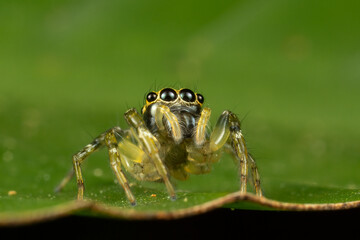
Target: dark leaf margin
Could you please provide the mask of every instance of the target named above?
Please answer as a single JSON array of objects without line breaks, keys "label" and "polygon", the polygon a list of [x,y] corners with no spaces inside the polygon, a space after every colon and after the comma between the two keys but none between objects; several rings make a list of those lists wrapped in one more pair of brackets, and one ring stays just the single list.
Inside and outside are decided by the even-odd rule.
[{"label": "dark leaf margin", "polygon": [[239,192],[235,192],[224,196],[204,203],[187,208],[170,211],[141,211],[133,209],[124,209],[107,205],[92,201],[85,200],[79,201],[72,201],[52,207],[50,207],[38,210],[34,210],[18,213],[0,213],[0,226],[16,226],[36,223],[59,218],[84,211],[88,211],[94,214],[123,219],[128,220],[170,220],[183,218],[205,213],[230,204],[245,202],[254,204],[273,210],[296,211],[327,211],[351,209],[360,207],[360,200],[337,203],[304,203],[304,204],[284,202],[274,200],[263,197],[259,197],[253,194],[248,193],[244,194]]}]

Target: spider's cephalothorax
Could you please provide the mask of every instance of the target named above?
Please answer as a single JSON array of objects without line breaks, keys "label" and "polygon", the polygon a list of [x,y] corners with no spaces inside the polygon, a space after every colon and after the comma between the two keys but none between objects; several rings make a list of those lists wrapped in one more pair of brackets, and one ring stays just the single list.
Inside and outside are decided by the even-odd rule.
[{"label": "spider's cephalothorax", "polygon": [[127,130],[116,127],[112,128],[100,135],[73,156],[73,168],[60,184],[56,190],[62,189],[75,173],[78,185],[78,200],[83,198],[84,185],[81,170],[81,163],[93,152],[103,146],[107,146],[110,160],[110,164],[119,182],[122,186],[131,204],[135,205],[135,198],[131,191],[126,177],[123,172],[125,170],[138,180],[147,181],[159,181],[164,182],[171,199],[176,199],[176,194],[169,177],[186,180],[190,174],[201,174],[209,172],[213,163],[219,160],[224,150],[232,155],[239,164],[240,186],[240,191],[246,193],[248,167],[251,168],[252,181],[257,195],[262,196],[260,185],[260,178],[255,161],[248,152],[240,126],[240,122],[235,114],[229,111],[224,111],[219,118],[212,132],[209,132],[207,127],[211,111],[208,107],[203,109],[204,97],[200,94],[184,88],[179,90],[168,88],[164,88],[157,92],[153,91],[147,94],[141,116],[135,109],[128,110],[125,114],[125,118],[131,128]]}]

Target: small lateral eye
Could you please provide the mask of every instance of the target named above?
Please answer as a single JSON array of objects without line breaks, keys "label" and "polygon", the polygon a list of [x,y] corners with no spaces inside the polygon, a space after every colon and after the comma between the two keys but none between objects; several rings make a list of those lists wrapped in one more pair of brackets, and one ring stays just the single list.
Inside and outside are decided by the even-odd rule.
[{"label": "small lateral eye", "polygon": [[176,91],[170,88],[167,88],[163,89],[160,93],[160,98],[165,101],[173,101],[177,99],[177,95]]},{"label": "small lateral eye", "polygon": [[187,102],[195,102],[196,98],[195,93],[188,89],[181,89],[179,93],[180,96],[182,100],[186,101]]},{"label": "small lateral eye", "polygon": [[197,94],[197,99],[200,104],[203,104],[204,102],[204,98],[201,94]]},{"label": "small lateral eye", "polygon": [[157,94],[155,92],[151,92],[147,94],[146,99],[148,102],[152,102],[156,100],[157,98]]}]

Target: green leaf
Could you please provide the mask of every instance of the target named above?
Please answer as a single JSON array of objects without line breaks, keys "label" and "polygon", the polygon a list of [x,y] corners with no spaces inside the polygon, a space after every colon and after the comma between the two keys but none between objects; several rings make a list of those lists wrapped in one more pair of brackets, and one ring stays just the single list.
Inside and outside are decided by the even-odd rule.
[{"label": "green leaf", "polygon": [[[359,2],[343,4],[332,0],[325,3],[307,0],[292,5],[283,0],[267,1],[257,0],[252,1],[225,1],[220,7],[217,2],[183,1],[169,5],[166,1],[137,2],[117,1],[55,2],[17,3],[13,1],[1,1],[0,6],[0,43],[0,225],[30,223],[71,214],[92,214],[135,219],[154,218],[176,218],[202,213],[220,207],[243,209],[319,210],[357,207],[360,199],[359,150],[360,135],[359,58],[358,46],[360,33],[357,29],[359,18]],[[116,125],[127,127],[122,115],[130,107],[141,108],[144,96],[148,91],[157,90],[166,86],[191,88],[204,95],[206,106],[212,109],[211,123],[215,122],[224,109],[233,110],[242,120],[242,128],[251,153],[255,156],[261,176],[265,198],[260,199],[251,194],[244,195],[238,194],[239,184],[237,168],[229,156],[224,156],[209,174],[190,177],[188,181],[175,183],[178,199],[172,202],[168,197],[164,185],[157,183],[142,183],[129,179],[138,205],[130,207],[120,186],[114,182],[106,151],[95,152],[83,165],[86,201],[75,202],[77,192],[75,180],[71,181],[62,192],[56,194],[52,191],[71,167],[71,156],[102,132]]]}]

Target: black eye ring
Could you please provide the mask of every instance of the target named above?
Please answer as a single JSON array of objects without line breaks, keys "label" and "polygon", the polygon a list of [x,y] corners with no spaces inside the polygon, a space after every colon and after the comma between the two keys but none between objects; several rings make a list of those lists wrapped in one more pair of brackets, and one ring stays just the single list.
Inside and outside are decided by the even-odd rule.
[{"label": "black eye ring", "polygon": [[174,89],[168,88],[163,89],[160,93],[160,98],[165,101],[175,101],[177,98],[178,97],[176,91]]},{"label": "black eye ring", "polygon": [[157,98],[157,94],[155,92],[151,92],[147,94],[146,99],[148,102],[152,102],[156,100]]},{"label": "black eye ring", "polygon": [[197,99],[200,104],[203,104],[204,103],[204,99],[203,95],[199,94],[197,94]]},{"label": "black eye ring", "polygon": [[183,100],[187,102],[195,102],[196,100],[196,96],[193,91],[192,91],[189,89],[181,89],[179,93],[179,95],[181,98]]}]

